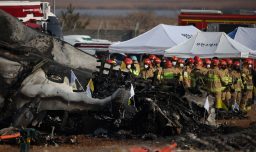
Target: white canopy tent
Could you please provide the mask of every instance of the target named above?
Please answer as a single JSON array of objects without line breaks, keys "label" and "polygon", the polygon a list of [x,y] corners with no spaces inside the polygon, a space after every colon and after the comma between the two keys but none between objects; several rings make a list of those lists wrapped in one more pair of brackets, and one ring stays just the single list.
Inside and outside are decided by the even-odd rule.
[{"label": "white canopy tent", "polygon": [[154,54],[163,55],[165,50],[187,40],[200,31],[201,30],[199,30],[193,26],[176,26],[160,24],[152,29],[132,39],[125,41],[113,44],[109,47],[110,53],[117,53],[138,54]]},{"label": "white canopy tent", "polygon": [[231,37],[235,40],[251,49],[255,51],[256,51],[256,28],[239,27],[232,32],[231,31],[232,35]]},{"label": "white canopy tent", "polygon": [[210,58],[214,57],[225,58],[245,58],[253,56],[253,51],[245,46],[236,41],[232,39],[227,35],[223,32],[198,32],[197,34],[187,41],[183,43],[166,50],[164,56],[168,57],[175,56],[183,58],[187,58],[197,56],[199,56],[203,58]]}]

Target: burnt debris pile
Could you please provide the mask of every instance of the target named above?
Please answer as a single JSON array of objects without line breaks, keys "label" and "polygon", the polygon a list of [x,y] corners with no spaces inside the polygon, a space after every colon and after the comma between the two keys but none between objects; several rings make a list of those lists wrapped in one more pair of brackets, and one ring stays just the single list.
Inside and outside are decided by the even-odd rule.
[{"label": "burnt debris pile", "polygon": [[[0,124],[1,128],[13,126],[15,128],[34,128],[43,132],[47,132],[47,135],[43,135],[45,142],[49,142],[54,143],[54,136],[56,132],[63,135],[86,134],[99,137],[120,137],[124,138],[141,137],[148,139],[159,137],[173,136],[180,135],[177,139],[182,148],[193,147],[199,147],[203,149],[216,149],[216,145],[222,145],[222,150],[242,149],[244,147],[251,149],[255,148],[255,127],[242,131],[228,135],[220,135],[224,132],[217,132],[218,128],[207,120],[208,114],[203,107],[206,96],[203,92],[200,95],[191,93],[183,88],[181,84],[174,82],[170,82],[172,85],[160,84],[153,80],[134,79],[127,73],[117,70],[113,70],[113,64],[109,68],[105,68],[103,60],[98,67],[95,58],[74,48],[68,44],[44,34],[33,30],[25,26],[14,18],[4,12],[0,11],[0,56]],[[94,83],[91,94],[86,93],[89,80]],[[236,116],[243,118],[243,113]],[[225,119],[230,116],[224,115]],[[27,131],[35,132],[33,129]],[[227,143],[223,146],[223,141]]]}]

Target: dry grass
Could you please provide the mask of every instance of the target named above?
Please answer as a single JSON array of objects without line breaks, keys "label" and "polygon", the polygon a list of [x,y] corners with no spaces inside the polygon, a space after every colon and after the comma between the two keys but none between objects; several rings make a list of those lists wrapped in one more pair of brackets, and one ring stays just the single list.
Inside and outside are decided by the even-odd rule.
[{"label": "dry grass", "polygon": [[[127,20],[127,18],[125,17],[89,17],[89,23],[89,25],[85,28],[88,29],[98,29],[101,25],[101,29],[112,30],[114,29],[119,30],[130,30],[130,29],[134,30],[136,25],[136,21],[134,20]],[[156,17],[152,20],[152,24],[149,25],[151,26],[147,26],[147,29],[149,29],[159,24],[163,24],[176,25],[177,23],[177,19],[174,19],[166,17]],[[81,16],[81,21],[86,21],[86,20],[88,17],[84,16]],[[143,25],[142,23],[140,26],[140,29],[146,29]]]},{"label": "dry grass", "polygon": [[61,4],[58,0],[56,0],[57,4],[57,7],[61,8],[65,8],[66,7],[68,3],[72,3],[75,7],[80,8],[91,8],[89,9],[97,8],[101,8],[114,9],[118,8],[131,9],[136,9],[140,8],[147,9],[175,9],[188,8],[219,9],[255,9],[256,4],[256,0],[138,0],[105,0],[61,0]]}]

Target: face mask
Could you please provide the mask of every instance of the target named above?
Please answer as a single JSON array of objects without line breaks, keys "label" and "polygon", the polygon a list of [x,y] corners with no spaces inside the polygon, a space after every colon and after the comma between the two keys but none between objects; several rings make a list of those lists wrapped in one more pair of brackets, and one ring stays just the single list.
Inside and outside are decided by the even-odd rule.
[{"label": "face mask", "polygon": [[127,68],[130,69],[131,67],[131,65],[127,65]]},{"label": "face mask", "polygon": [[206,67],[209,68],[210,68],[210,65],[208,63]]},{"label": "face mask", "polygon": [[180,64],[180,67],[184,67],[184,65],[182,64]]},{"label": "face mask", "polygon": [[252,68],[252,65],[250,63],[249,68]]},{"label": "face mask", "polygon": [[176,62],[172,62],[173,65],[176,66]]},{"label": "face mask", "polygon": [[147,70],[148,66],[148,65],[144,65],[144,66]]}]

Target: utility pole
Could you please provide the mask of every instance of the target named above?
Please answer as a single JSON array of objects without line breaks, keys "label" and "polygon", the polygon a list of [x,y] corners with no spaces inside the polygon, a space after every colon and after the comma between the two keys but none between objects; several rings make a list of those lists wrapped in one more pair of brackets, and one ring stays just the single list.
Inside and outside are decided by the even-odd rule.
[{"label": "utility pole", "polygon": [[54,9],[53,7],[54,10],[53,11],[55,15],[55,0],[53,0],[53,5]]}]

